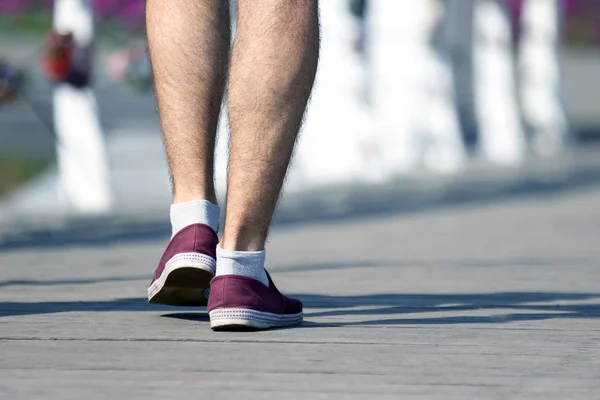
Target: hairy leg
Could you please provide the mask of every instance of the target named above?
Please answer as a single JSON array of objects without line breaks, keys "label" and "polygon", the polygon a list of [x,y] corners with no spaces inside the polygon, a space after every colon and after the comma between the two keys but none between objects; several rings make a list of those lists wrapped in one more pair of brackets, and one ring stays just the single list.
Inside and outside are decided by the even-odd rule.
[{"label": "hairy leg", "polygon": [[238,15],[237,32],[233,49],[228,90],[228,105],[231,135],[226,216],[224,234],[221,244],[225,250],[256,251],[264,249],[269,226],[276,206],[315,76],[319,50],[318,0],[238,0]]},{"label": "hairy leg", "polygon": [[229,1],[219,0],[180,0],[174,1],[148,0],[146,14],[149,51],[155,81],[156,93],[164,140],[173,181],[174,203],[179,203],[203,199],[216,203],[213,174],[215,136],[226,78],[230,44]]}]

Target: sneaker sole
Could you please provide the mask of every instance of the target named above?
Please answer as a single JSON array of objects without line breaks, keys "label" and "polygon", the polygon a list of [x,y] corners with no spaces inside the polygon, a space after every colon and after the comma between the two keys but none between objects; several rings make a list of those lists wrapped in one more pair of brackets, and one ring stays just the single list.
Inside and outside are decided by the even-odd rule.
[{"label": "sneaker sole", "polygon": [[199,263],[188,263],[174,264],[165,269],[160,278],[152,283],[148,290],[148,303],[178,306],[188,306],[193,307],[206,305],[208,300],[207,291],[210,286],[210,282],[214,275],[212,267]]},{"label": "sneaker sole", "polygon": [[276,314],[249,309],[237,308],[223,308],[210,311],[209,316],[212,330],[230,330],[251,329],[262,330],[277,327],[285,327],[297,325],[301,323],[303,319],[303,313],[293,314]]}]

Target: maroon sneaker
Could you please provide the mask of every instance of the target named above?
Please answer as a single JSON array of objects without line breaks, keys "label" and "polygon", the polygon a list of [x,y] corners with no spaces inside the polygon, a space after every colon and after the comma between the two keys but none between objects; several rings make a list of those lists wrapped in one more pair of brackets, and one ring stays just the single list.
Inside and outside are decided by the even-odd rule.
[{"label": "maroon sneaker", "polygon": [[207,304],[207,290],[210,286],[210,282],[215,273],[216,257],[216,249],[218,242],[218,237],[210,226],[202,224],[193,224],[179,231],[171,240],[163,255],[155,272],[154,278],[148,290],[148,299],[150,303],[164,304],[178,306],[202,306]]},{"label": "maroon sneaker", "polygon": [[219,330],[242,328],[265,329],[276,327],[292,326],[301,323],[303,318],[303,304],[298,300],[287,297],[280,293],[274,284],[268,272],[269,286],[265,286],[262,282],[252,278],[238,275],[226,275],[215,277],[211,282],[210,297],[208,303],[208,309],[212,329]]}]

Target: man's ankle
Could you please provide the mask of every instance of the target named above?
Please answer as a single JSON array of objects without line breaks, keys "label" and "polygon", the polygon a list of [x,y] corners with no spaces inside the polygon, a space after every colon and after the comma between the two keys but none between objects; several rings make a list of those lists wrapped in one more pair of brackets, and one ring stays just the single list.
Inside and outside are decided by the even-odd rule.
[{"label": "man's ankle", "polygon": [[253,251],[251,252],[262,251],[265,249],[266,235],[260,231],[239,229],[235,230],[231,229],[226,225],[226,228],[220,244],[223,250],[232,251]]},{"label": "man's ankle", "polygon": [[173,204],[184,203],[197,200],[206,200],[216,205],[218,202],[214,188],[209,187],[205,188],[190,190],[186,188],[181,188],[175,187],[174,194]]}]

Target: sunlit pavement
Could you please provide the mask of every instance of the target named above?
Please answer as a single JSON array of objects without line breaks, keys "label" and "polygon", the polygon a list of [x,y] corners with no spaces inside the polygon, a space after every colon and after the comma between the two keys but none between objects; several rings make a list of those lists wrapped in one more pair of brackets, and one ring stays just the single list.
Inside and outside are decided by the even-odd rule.
[{"label": "sunlit pavement", "polygon": [[5,246],[0,255],[0,399],[106,399],[155,399],[193,397],[228,399],[304,399],[493,398],[590,399],[600,392],[600,289],[600,206],[600,185],[590,185],[547,192],[533,192],[472,203],[459,203],[431,209],[404,211],[393,210],[322,221],[276,225],[269,244],[268,267],[281,289],[302,299],[305,305],[305,323],[297,328],[265,332],[211,333],[205,310],[151,306],[146,303],[145,292],[166,238],[162,235],[105,236],[104,240],[22,241],[19,246]]}]

